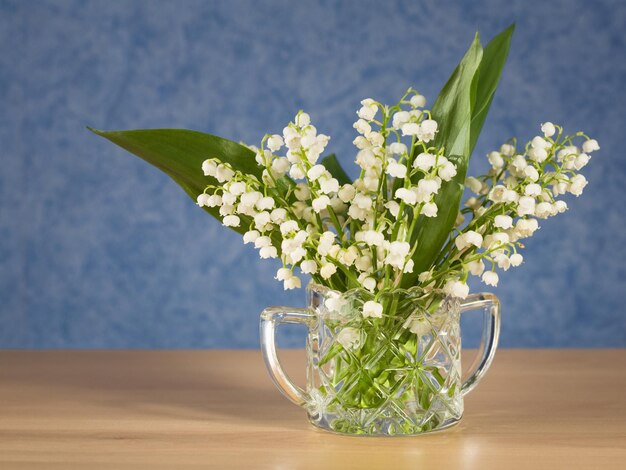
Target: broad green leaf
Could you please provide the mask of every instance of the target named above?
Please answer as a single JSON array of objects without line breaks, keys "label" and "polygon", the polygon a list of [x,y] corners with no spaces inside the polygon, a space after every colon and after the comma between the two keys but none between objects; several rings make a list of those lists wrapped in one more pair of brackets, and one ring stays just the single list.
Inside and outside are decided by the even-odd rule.
[{"label": "broad green leaf", "polygon": [[341,166],[335,154],[330,154],[322,159],[321,164],[323,164],[333,177],[337,179],[340,185],[343,185],[351,183],[351,180],[344,170]]},{"label": "broad green leaf", "polygon": [[478,72],[478,81],[476,93],[476,103],[472,114],[470,148],[470,154],[475,146],[489,109],[499,82],[503,69],[507,59],[511,40],[515,28],[515,24],[513,24],[493,38],[484,49],[482,58]]},{"label": "broad green leaf", "polygon": [[[482,52],[482,57],[478,57],[478,68],[471,79],[472,61],[468,61],[477,42],[477,37],[470,49],[442,91],[433,108],[434,119],[441,123],[442,119],[450,119],[451,114],[458,119],[455,126],[444,121],[445,132],[443,126],[435,141],[437,145],[446,147],[446,152],[456,155],[450,159],[457,165],[457,174],[453,180],[443,186],[436,200],[439,210],[438,217],[421,221],[417,242],[420,246],[416,250],[414,275],[407,279],[407,284],[412,284],[419,273],[430,268],[453,228],[463,192],[468,163],[487,115],[507,58],[511,39],[516,25],[512,25],[496,36]],[[463,93],[452,93],[455,81],[457,91],[465,89],[466,97],[468,79],[471,83],[469,88],[471,115],[468,142],[466,125],[468,101],[463,101]],[[462,78],[462,65],[465,60],[467,74]],[[456,103],[447,107],[447,103]]]},{"label": "broad green leaf", "polygon": [[[161,170],[172,178],[194,201],[212,179],[204,175],[201,168],[202,162],[208,158],[216,158],[223,162],[228,163],[237,170],[260,178],[262,171],[254,157],[254,152],[242,145],[229,140],[195,131],[179,129],[158,129],[118,131],[104,131],[88,128],[93,132],[107,139],[143,159]],[[241,233],[245,232],[249,221],[244,217],[242,221],[242,225],[234,230]],[[205,208],[212,216],[218,217],[218,211],[213,208]]]},{"label": "broad green leaf", "polygon": [[418,244],[413,260],[415,264],[413,274],[405,276],[405,285],[409,286],[414,284],[419,273],[428,270],[437,256],[453,228],[463,192],[463,185],[470,154],[470,134],[472,115],[476,97],[477,80],[476,75],[482,56],[482,49],[478,34],[476,34],[474,41],[440,93],[431,111],[433,118],[439,125],[439,131],[433,143],[438,147],[445,147],[445,152],[457,166],[457,174],[453,180],[443,183],[435,201],[438,207],[438,216],[433,218],[423,218],[420,222],[416,238],[413,242]]}]

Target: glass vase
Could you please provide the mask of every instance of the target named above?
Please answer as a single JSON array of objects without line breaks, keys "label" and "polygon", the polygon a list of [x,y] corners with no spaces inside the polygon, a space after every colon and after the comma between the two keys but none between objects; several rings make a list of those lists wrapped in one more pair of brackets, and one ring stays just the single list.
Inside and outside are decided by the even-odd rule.
[{"label": "glass vase", "polygon": [[[473,389],[487,370],[494,356],[499,336],[500,314],[499,301],[494,295],[486,293],[471,295],[464,301],[415,288],[384,293],[375,300],[383,306],[382,316],[363,316],[363,304],[375,297],[364,289],[354,289],[343,294],[313,283],[307,287],[308,308],[269,307],[261,315],[261,347],[266,365],[275,384],[288,399],[306,409],[310,422],[317,427],[337,433],[375,436],[416,435],[445,429],[459,422],[463,414],[463,396]],[[308,326],[306,346],[307,362],[307,376],[306,389],[301,389],[286,376],[279,362],[275,341],[276,326],[282,323],[298,323]],[[472,310],[483,310],[484,326],[480,350],[467,378],[462,380],[460,314]]]}]

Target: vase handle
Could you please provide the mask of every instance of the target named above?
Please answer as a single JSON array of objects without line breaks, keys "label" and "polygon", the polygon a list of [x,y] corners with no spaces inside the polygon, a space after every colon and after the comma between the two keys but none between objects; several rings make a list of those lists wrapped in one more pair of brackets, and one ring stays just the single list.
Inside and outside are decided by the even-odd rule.
[{"label": "vase handle", "polygon": [[260,328],[261,348],[265,364],[272,379],[275,384],[284,396],[297,405],[302,406],[307,402],[308,395],[304,390],[293,383],[285,373],[278,358],[276,346],[276,326],[283,323],[302,324],[309,326],[314,317],[308,309],[284,307],[269,307],[262,312],[260,322]]},{"label": "vase handle", "polygon": [[474,388],[482,378],[492,363],[498,343],[500,330],[500,303],[497,297],[490,293],[480,293],[468,296],[461,305],[460,310],[463,313],[474,310],[482,309],[484,313],[484,317],[483,332],[481,340],[481,346],[474,362],[470,368],[469,376],[464,382],[461,389],[462,394],[465,395],[474,389]]}]

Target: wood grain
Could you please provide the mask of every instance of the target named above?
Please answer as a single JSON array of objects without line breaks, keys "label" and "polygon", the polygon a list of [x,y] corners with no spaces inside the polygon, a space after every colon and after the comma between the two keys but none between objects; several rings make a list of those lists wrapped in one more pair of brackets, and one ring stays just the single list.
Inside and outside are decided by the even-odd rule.
[{"label": "wood grain", "polygon": [[[483,382],[466,399],[466,413],[460,425],[442,433],[408,438],[360,438],[332,435],[308,425],[304,412],[284,399],[271,383],[258,351],[0,351],[0,469],[139,468],[354,469],[475,469],[557,469],[626,469],[626,350],[501,350]],[[304,352],[283,351],[283,361],[297,382],[304,382]]]}]

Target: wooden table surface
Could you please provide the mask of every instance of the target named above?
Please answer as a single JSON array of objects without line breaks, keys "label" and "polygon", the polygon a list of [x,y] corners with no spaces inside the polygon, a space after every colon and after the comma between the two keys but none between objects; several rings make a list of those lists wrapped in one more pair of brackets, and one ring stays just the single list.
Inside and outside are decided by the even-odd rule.
[{"label": "wooden table surface", "polygon": [[[49,469],[154,468],[337,469],[492,469],[593,469],[626,469],[626,350],[500,350],[486,378],[466,399],[466,412],[461,424],[443,433],[405,438],[357,438],[330,434],[308,425],[304,412],[284,399],[269,381],[259,351],[0,351],[0,469],[44,468]],[[283,350],[283,362],[296,381],[304,382],[304,352]]]}]

